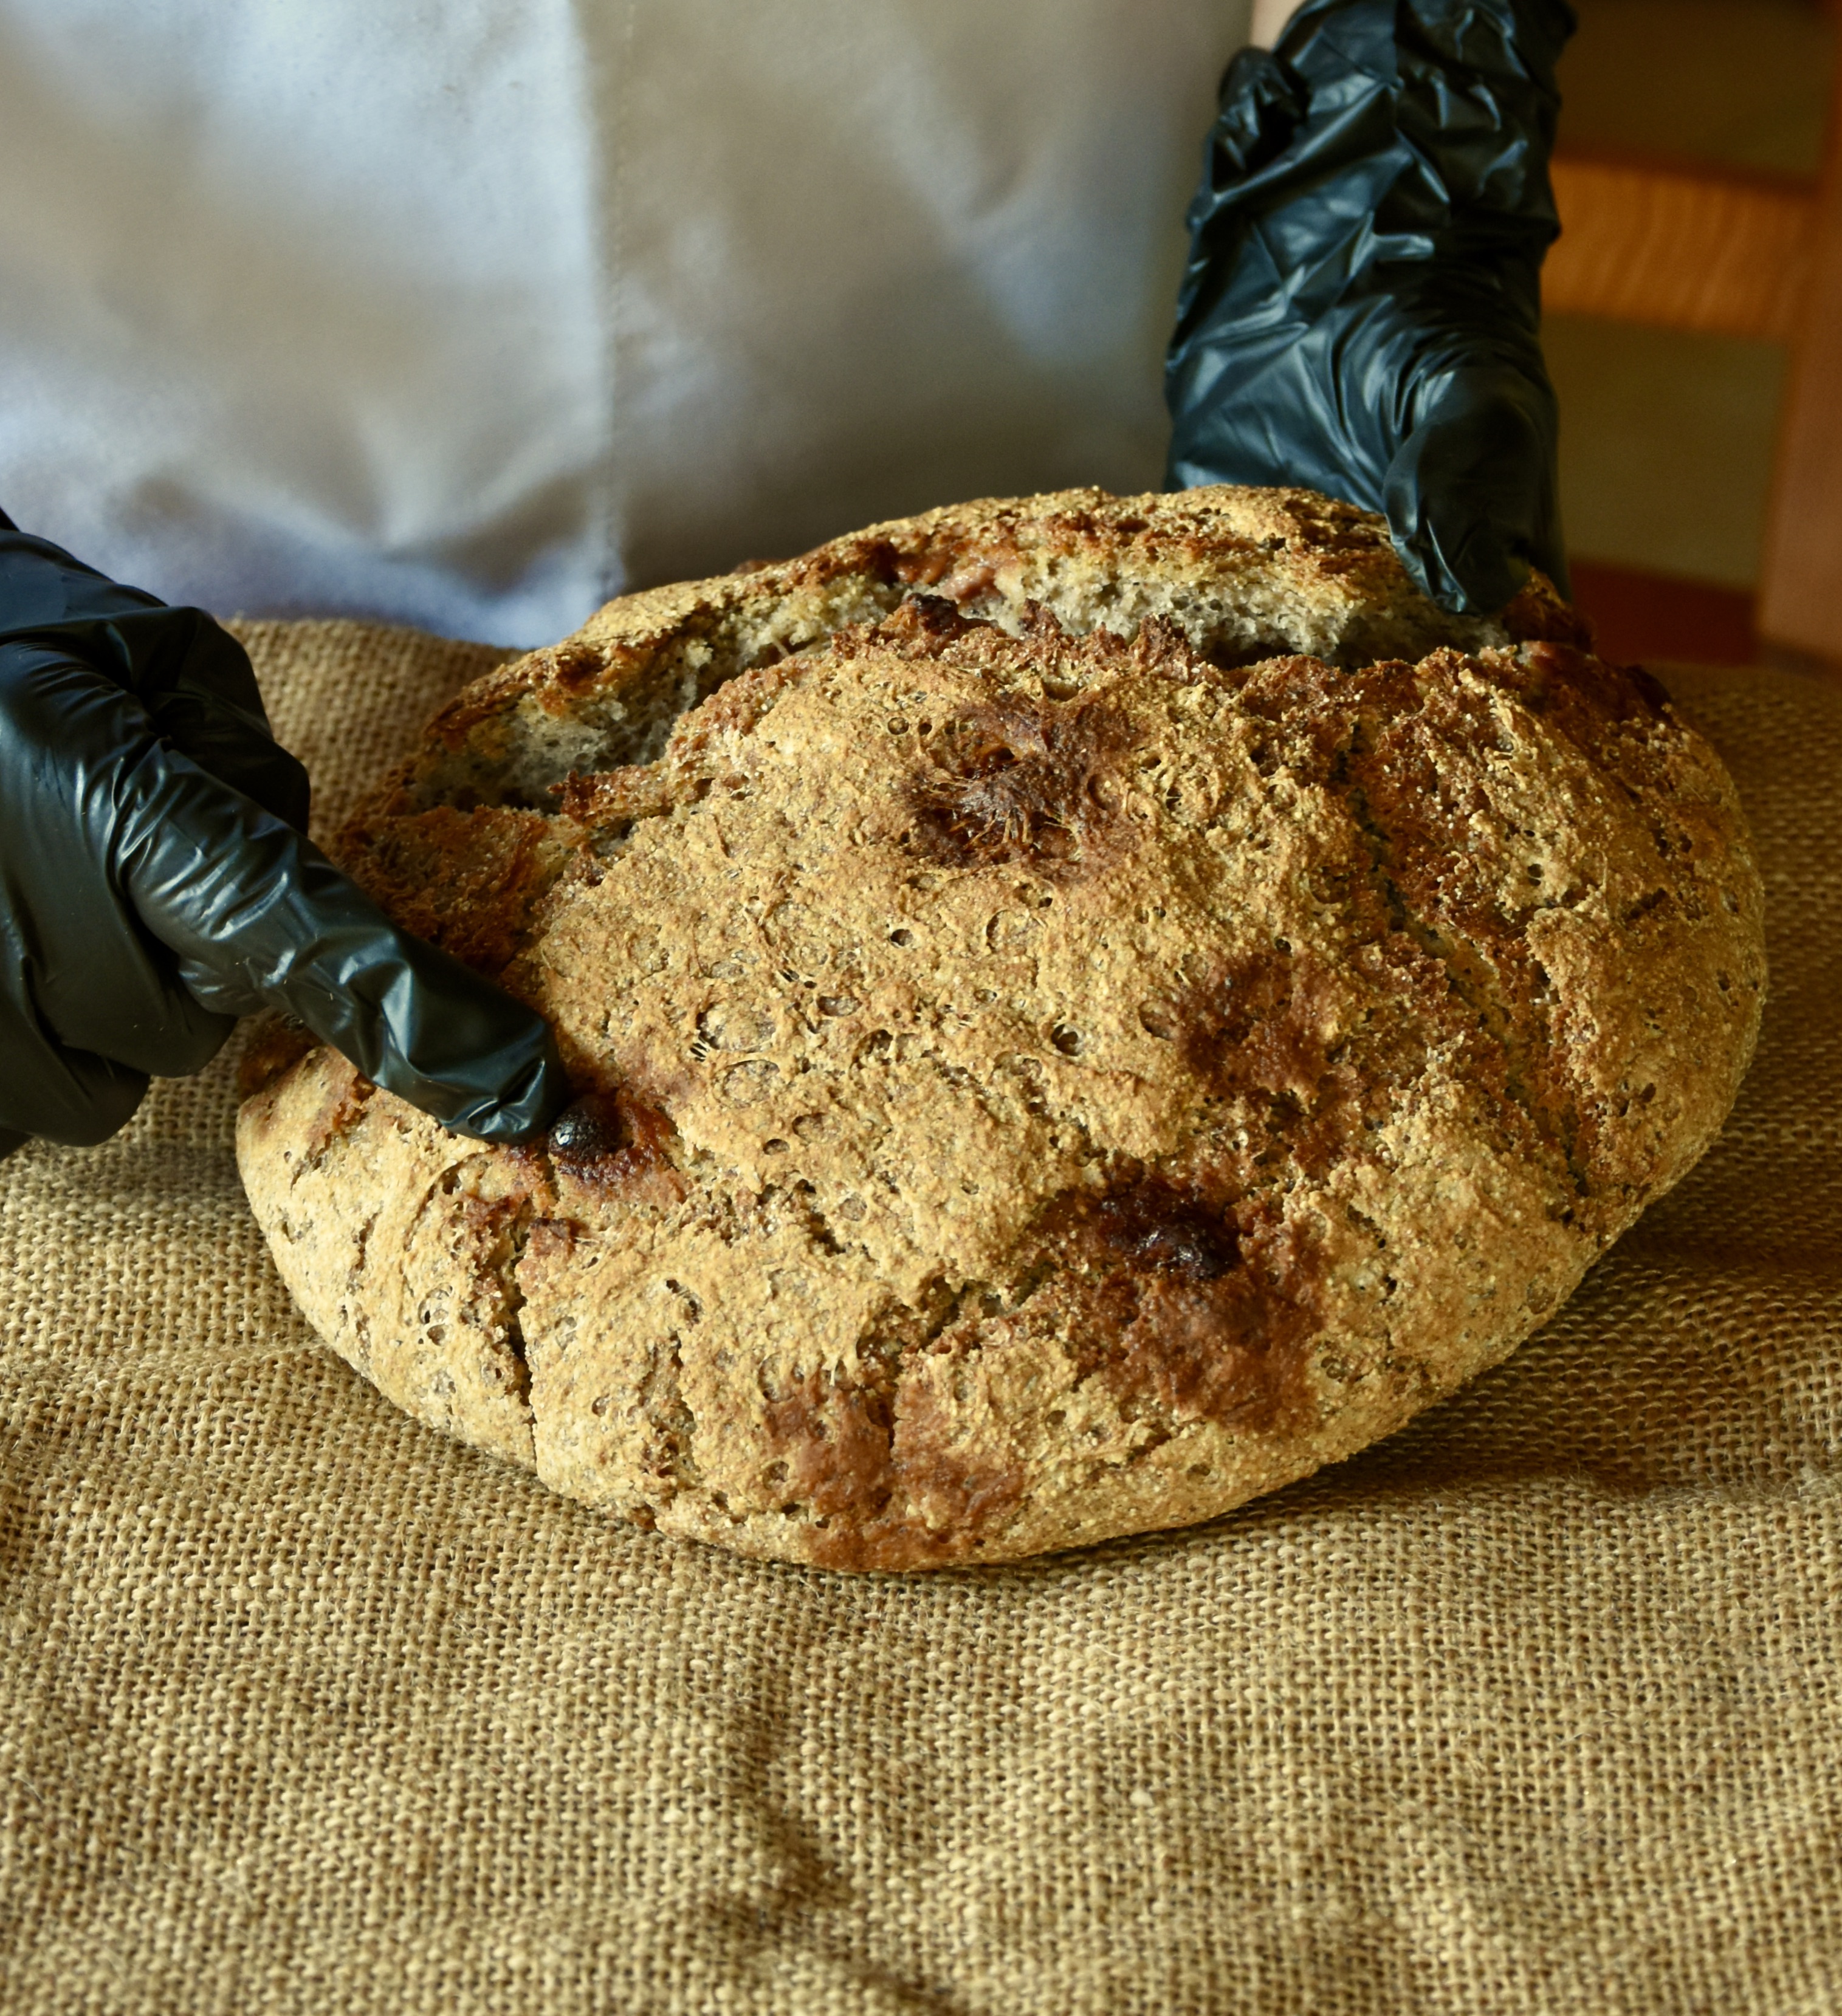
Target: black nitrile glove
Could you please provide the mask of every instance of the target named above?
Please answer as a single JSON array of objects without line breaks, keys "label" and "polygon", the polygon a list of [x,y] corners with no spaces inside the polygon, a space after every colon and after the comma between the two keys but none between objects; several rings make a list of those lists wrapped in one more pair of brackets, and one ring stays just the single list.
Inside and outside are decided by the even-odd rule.
[{"label": "black nitrile glove", "polygon": [[238,1015],[267,1004],[289,1013],[344,1053],[364,1075],[464,1134],[510,1142],[540,1131],[569,1096],[550,1031],[542,1018],[449,957],[403,932],[301,836],[308,800],[305,771],[272,740],[247,655],[208,616],[112,583],[46,542],[21,534],[0,513],[0,1153],[33,1135],[70,1145],[96,1143],[121,1127],[139,1106],[150,1075],[196,1072],[219,1049]]},{"label": "black nitrile glove", "polygon": [[1174,425],[1169,479],[1173,488],[1212,482],[1307,485],[1387,514],[1396,548],[1416,581],[1450,610],[1494,613],[1523,585],[1531,562],[1567,590],[1555,479],[1557,411],[1539,346],[1539,266],[1559,228],[1548,173],[1559,103],[1554,67],[1575,18],[1564,0],[1306,0],[1274,51],[1244,50],[1225,74],[1202,185],[1188,215],[1194,239],[1166,377]]}]

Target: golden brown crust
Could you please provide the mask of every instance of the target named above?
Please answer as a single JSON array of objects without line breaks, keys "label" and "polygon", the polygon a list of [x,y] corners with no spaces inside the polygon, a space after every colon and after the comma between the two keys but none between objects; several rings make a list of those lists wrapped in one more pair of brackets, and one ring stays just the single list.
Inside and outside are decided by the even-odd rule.
[{"label": "golden brown crust", "polygon": [[859,535],[794,562],[611,604],[575,639],[470,688],[348,830],[346,859],[398,915],[501,977],[550,1016],[584,1096],[540,1149],[492,1151],[454,1138],[315,1050],[250,1098],[239,1137],[246,1181],[290,1284],[323,1333],[399,1403],[589,1503],[748,1552],[863,1568],[1002,1559],[1207,1517],[1364,1445],[1515,1346],[1721,1125],[1751,1050],[1763,988],[1760,893],[1731,786],[1715,758],[1646,682],[1588,657],[1566,610],[1539,584],[1495,626],[1449,618],[1412,593],[1376,520],[1299,492],[1201,491],[1141,500],[1073,495],[965,507]]}]

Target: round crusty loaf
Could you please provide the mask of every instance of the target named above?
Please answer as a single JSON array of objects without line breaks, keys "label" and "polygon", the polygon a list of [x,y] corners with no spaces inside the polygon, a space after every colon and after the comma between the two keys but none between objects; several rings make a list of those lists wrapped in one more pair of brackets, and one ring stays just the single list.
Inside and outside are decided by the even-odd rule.
[{"label": "round crusty loaf", "polygon": [[287,1281],[321,1334],[401,1406],[593,1506],[747,1552],[859,1569],[1004,1559],[1207,1517],[1368,1445],[1511,1350],[1572,1291],[1595,1256],[1702,1153],[1728,1111],[1753,1046],[1764,992],[1761,887],[1725,772],[1650,682],[1588,656],[1570,611],[1538,581],[1494,623],[1449,617],[1413,591],[1376,519],[1303,492],[1217,489],[1122,500],[1092,491],[961,507],[874,528],[788,563],[635,596],[463,693],[347,830],[341,857],[402,921],[496,976],[553,1021],[580,1097],[539,1147],[494,1150],[451,1136],[320,1048],[262,1047],[239,1129],[243,1178]]}]

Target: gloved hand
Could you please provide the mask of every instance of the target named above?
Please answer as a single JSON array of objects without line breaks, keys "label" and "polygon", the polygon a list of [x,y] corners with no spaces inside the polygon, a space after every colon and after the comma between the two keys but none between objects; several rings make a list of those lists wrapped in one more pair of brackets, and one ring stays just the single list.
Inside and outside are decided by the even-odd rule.
[{"label": "gloved hand", "polygon": [[208,616],[112,583],[0,515],[0,1154],[31,1135],[71,1145],[99,1142],[129,1119],[153,1075],[196,1072],[218,1050],[239,1015],[266,1004],[287,1011],[344,1053],[363,1074],[463,1133],[503,1142],[539,1132],[569,1096],[551,1035],[542,1018],[444,954],[403,932],[303,837],[308,783],[301,766],[272,740],[247,655]]},{"label": "gloved hand", "polygon": [[1174,425],[1169,479],[1173,488],[1213,481],[1305,484],[1387,514],[1397,550],[1419,585],[1454,611],[1496,612],[1523,585],[1531,562],[1567,592],[1555,479],[1557,413],[1539,345],[1539,266],[1559,228],[1548,173],[1559,103],[1554,67],[1575,18],[1564,0],[1306,0],[1272,51],[1244,50],[1226,71],[1201,188],[1188,216],[1194,237],[1166,376]]}]

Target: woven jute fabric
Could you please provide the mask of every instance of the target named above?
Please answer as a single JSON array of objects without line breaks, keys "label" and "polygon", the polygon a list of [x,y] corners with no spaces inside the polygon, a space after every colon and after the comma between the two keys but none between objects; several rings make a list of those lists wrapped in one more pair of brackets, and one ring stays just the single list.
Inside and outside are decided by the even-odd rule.
[{"label": "woven jute fabric", "polygon": [[[1758,1060],[1724,1139],[1515,1359],[1369,1454],[1207,1527],[1009,1569],[858,1579],[748,1561],[615,1525],[401,1417],[315,1341],[287,1301],[243,1204],[231,1157],[232,1064],[157,1089],[127,1134],[90,1152],[31,1147],[1,1166],[0,2004],[10,2011],[1118,2012],[1830,2011],[1842,2005],[1842,704],[1817,685],[1756,672],[1671,677],[1733,767],[1761,848],[1771,903],[1772,994]],[[327,623],[247,630],[281,733],[314,768],[328,824],[444,693],[495,654],[401,633]]]}]

